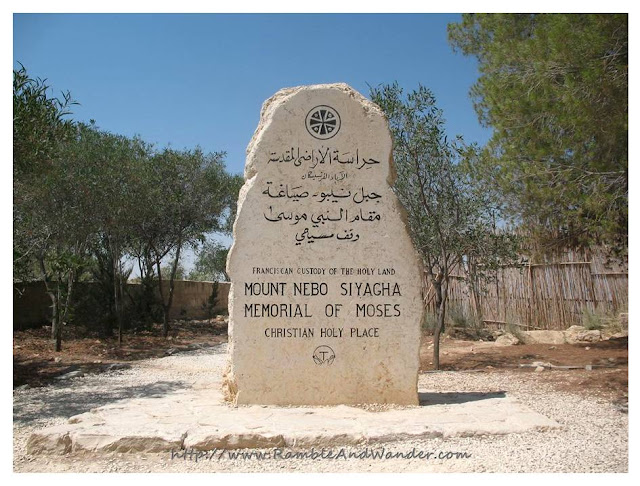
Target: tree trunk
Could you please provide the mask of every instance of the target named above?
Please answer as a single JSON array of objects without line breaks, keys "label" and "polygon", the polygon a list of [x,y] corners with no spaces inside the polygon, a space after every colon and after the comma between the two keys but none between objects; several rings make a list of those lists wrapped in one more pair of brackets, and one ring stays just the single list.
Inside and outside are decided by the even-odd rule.
[{"label": "tree trunk", "polygon": [[168,319],[168,312],[164,297],[163,283],[161,267],[161,260],[157,258],[156,263],[156,268],[158,276],[158,288],[160,296],[160,300],[163,313],[163,336],[167,338],[169,326]]},{"label": "tree trunk", "polygon": [[54,335],[55,345],[55,351],[60,353],[61,349],[62,333],[63,322],[61,318],[61,315],[59,301],[58,297],[58,303],[56,306],[56,313],[57,315],[55,319],[55,326],[52,326],[52,331]]},{"label": "tree trunk", "polygon": [[111,263],[113,274],[113,288],[114,306],[118,328],[118,344],[122,346],[122,329],[123,325],[122,304],[119,288],[119,253],[117,250],[117,243],[111,242]]},{"label": "tree trunk", "polygon": [[467,277],[470,284],[474,304],[477,323],[478,327],[482,327],[483,323],[483,317],[481,300],[480,295],[480,288],[479,284],[478,279],[477,267],[475,263],[471,264],[470,262],[469,267],[469,273]]},{"label": "tree trunk", "polygon": [[436,326],[434,330],[434,347],[433,366],[433,370],[440,370],[439,356],[440,334],[440,326],[439,324],[440,320],[438,316]]},{"label": "tree trunk", "polygon": [[123,338],[123,322],[122,301],[119,289],[118,280],[118,276],[114,280],[114,292],[116,313],[118,326],[118,344],[122,346]]},{"label": "tree trunk", "polygon": [[59,276],[57,301],[56,310],[57,315],[55,320],[57,324],[54,330],[52,325],[52,332],[54,336],[55,344],[55,351],[57,352],[61,351],[62,332],[64,323],[67,319],[71,303],[74,279],[74,272],[70,271],[67,276],[67,293],[63,308],[61,304],[62,298],[60,288],[62,280],[61,276]]},{"label": "tree trunk", "polygon": [[440,364],[439,356],[440,352],[440,336],[445,328],[446,307],[448,294],[448,279],[442,276],[441,278],[433,281],[433,285],[435,292],[435,300],[437,312],[436,325],[434,331],[434,356],[433,358],[434,370],[440,370]]},{"label": "tree trunk", "polygon": [[436,313],[436,324],[434,330],[434,346],[433,365],[435,371],[440,369],[439,355],[440,353],[439,349],[440,347],[440,335],[444,325],[444,313],[441,283],[433,281],[433,285],[435,293]]},{"label": "tree trunk", "polygon": [[[121,346],[123,342],[123,320],[122,311],[120,311],[118,315],[118,344]],[[120,303],[120,306],[122,306],[122,303]]]},{"label": "tree trunk", "polygon": [[169,329],[169,313],[172,305],[173,295],[174,295],[175,279],[176,274],[180,256],[182,242],[179,239],[176,251],[176,255],[173,263],[172,270],[170,277],[169,286],[169,292],[168,301],[165,307],[164,303],[163,301],[164,314],[163,331],[163,335],[166,339],[168,337]]},{"label": "tree trunk", "polygon": [[52,312],[51,322],[52,324],[52,340],[54,343],[54,348],[56,352],[61,352],[61,328],[60,315],[57,294],[53,291],[47,289],[47,293],[51,299],[52,305],[51,304]]},{"label": "tree trunk", "polygon": [[42,278],[44,282],[46,291],[50,298],[52,303],[52,312],[51,316],[52,330],[52,339],[54,342],[54,348],[56,352],[61,352],[61,325],[58,293],[59,291],[59,282],[55,291],[51,289],[49,274],[47,273],[43,257],[39,257],[39,263],[42,274]]},{"label": "tree trunk", "polygon": [[163,337],[166,338],[168,337],[169,329],[169,315],[168,310],[164,305],[163,307]]},{"label": "tree trunk", "polygon": [[122,270],[122,263],[118,259],[119,275],[117,281],[118,281],[120,304],[120,310],[118,322],[118,339],[119,345],[122,345],[123,339],[123,310],[124,290],[124,286]]}]

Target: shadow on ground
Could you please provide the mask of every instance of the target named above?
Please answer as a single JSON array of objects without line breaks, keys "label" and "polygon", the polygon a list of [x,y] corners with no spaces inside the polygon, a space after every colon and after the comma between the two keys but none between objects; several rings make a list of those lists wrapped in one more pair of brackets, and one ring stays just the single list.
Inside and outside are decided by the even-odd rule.
[{"label": "shadow on ground", "polygon": [[465,392],[435,393],[419,392],[419,402],[420,406],[439,405],[458,404],[495,398],[505,398],[507,394],[503,391],[491,392],[486,393],[474,392]]},{"label": "shadow on ground", "polygon": [[153,383],[136,386],[123,386],[99,391],[94,388],[64,387],[46,387],[33,389],[26,395],[14,396],[13,421],[25,424],[32,422],[56,418],[66,418],[89,411],[95,408],[123,400],[135,398],[159,398],[190,385],[182,381],[160,381]]}]

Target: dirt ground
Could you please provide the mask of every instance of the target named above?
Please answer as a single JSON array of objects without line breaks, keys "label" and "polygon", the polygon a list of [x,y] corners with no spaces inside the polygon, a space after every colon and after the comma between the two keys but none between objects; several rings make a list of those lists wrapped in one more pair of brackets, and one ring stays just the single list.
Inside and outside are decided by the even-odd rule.
[{"label": "dirt ground", "polygon": [[226,324],[222,316],[211,320],[176,321],[171,324],[171,330],[168,339],[162,338],[162,325],[158,324],[148,331],[124,334],[123,345],[118,344],[117,337],[106,339],[83,335],[82,331],[72,328],[65,329],[61,352],[54,352],[50,328],[46,327],[22,331],[14,331],[13,350],[13,387],[25,385],[33,386],[42,386],[53,381],[56,377],[72,371],[80,370],[85,373],[99,373],[112,364],[165,356],[199,346],[210,346],[227,341]]},{"label": "dirt ground", "polygon": [[[441,370],[452,371],[500,372],[507,370],[525,373],[535,373],[534,367],[520,365],[530,365],[535,362],[549,363],[556,366],[581,366],[582,369],[546,369],[541,376],[559,390],[606,398],[625,407],[628,400],[628,337],[614,338],[596,343],[551,345],[547,344],[523,344],[511,346],[497,346],[491,341],[470,341],[455,339],[446,336],[441,340],[440,353]],[[420,355],[422,372],[433,370],[433,340],[430,336],[423,339]],[[591,370],[584,369],[588,365],[593,365]]]},{"label": "dirt ground", "polygon": [[[165,356],[185,350],[227,342],[226,323],[222,317],[201,321],[177,321],[172,324],[172,330],[168,339],[162,337],[159,324],[149,331],[125,335],[123,345],[119,346],[116,338],[105,340],[93,336],[73,335],[74,329],[66,329],[62,353],[53,352],[49,328],[14,332],[14,386],[42,386],[54,380],[56,376],[77,370],[87,373],[98,373],[105,370],[111,364]],[[468,341],[444,336],[441,342],[441,369],[447,371],[498,373],[505,370],[532,373],[536,372],[530,367],[520,367],[538,361],[558,366],[581,366],[592,365],[593,370],[579,369],[566,370],[546,369],[543,373],[544,380],[560,390],[602,397],[625,407],[628,399],[628,341],[626,337],[593,343],[577,345],[563,345],[533,344],[498,347],[491,341]],[[421,345],[421,372],[432,371],[433,339],[427,335]]]},{"label": "dirt ground", "polygon": [[[441,372],[432,372],[432,337],[425,337],[421,344],[419,385],[422,389],[446,393],[457,390],[505,393],[530,409],[563,425],[557,429],[491,436],[415,439],[403,437],[384,446],[400,451],[416,450],[469,452],[470,457],[463,460],[426,462],[422,461],[364,461],[356,459],[343,463],[302,459],[288,462],[231,460],[211,462],[171,461],[166,453],[83,453],[59,455],[34,455],[26,453],[26,442],[33,432],[44,427],[65,424],[69,416],[124,399],[139,397],[141,392],[159,381],[165,384],[182,379],[185,364],[216,349],[197,349],[227,341],[225,320],[176,322],[169,340],[162,339],[160,326],[148,332],[125,336],[125,343],[120,347],[115,340],[100,340],[95,336],[66,335],[61,353],[53,352],[48,328],[14,333],[14,387],[26,388],[14,390],[14,472],[401,472],[628,472],[628,347],[626,337],[584,345],[521,345],[500,347],[491,342],[474,341],[444,336],[441,342]],[[53,388],[36,388],[71,370],[100,374],[75,380],[63,380]],[[111,364],[127,365],[138,359],[176,355],[163,360],[144,361],[123,372],[101,374]],[[562,366],[581,366],[581,369],[548,369],[536,371],[531,367],[520,367],[536,361]],[[144,367],[156,366],[169,360],[173,364],[149,374]]]}]

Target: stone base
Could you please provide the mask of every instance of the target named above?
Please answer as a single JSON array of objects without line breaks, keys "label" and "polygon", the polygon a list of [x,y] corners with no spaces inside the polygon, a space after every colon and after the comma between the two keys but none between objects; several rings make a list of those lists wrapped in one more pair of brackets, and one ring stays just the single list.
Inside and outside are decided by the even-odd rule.
[{"label": "stone base", "polygon": [[386,408],[378,412],[371,407],[344,406],[313,407],[242,406],[234,408],[224,402],[220,386],[226,355],[217,355],[220,362],[211,372],[220,374],[219,381],[209,382],[212,387],[207,389],[189,388],[160,397],[130,399],[94,409],[89,412],[71,417],[67,424],[43,429],[30,436],[27,446],[28,453],[64,453],[90,451],[111,452],[162,452],[184,448],[202,450],[221,448],[322,447],[393,441],[400,439],[505,434],[559,427],[558,423],[535,412],[503,393],[483,393],[471,392],[431,393],[425,390],[420,391],[420,406]]}]

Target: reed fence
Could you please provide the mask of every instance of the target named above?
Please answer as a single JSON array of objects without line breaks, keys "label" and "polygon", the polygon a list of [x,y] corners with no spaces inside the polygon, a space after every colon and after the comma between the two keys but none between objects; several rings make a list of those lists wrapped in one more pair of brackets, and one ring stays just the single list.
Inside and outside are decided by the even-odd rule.
[{"label": "reed fence", "polygon": [[[514,325],[526,329],[563,329],[583,323],[585,313],[590,312],[597,315],[614,315],[628,311],[628,268],[627,259],[609,257],[605,251],[569,251],[555,255],[554,261],[528,262],[517,266],[503,267],[492,273],[488,282],[482,284],[475,299],[471,287],[460,268],[454,271],[449,284],[449,309],[470,316],[474,316],[488,327],[503,327]],[[435,313],[433,289],[428,284],[425,299],[428,309]]]}]

